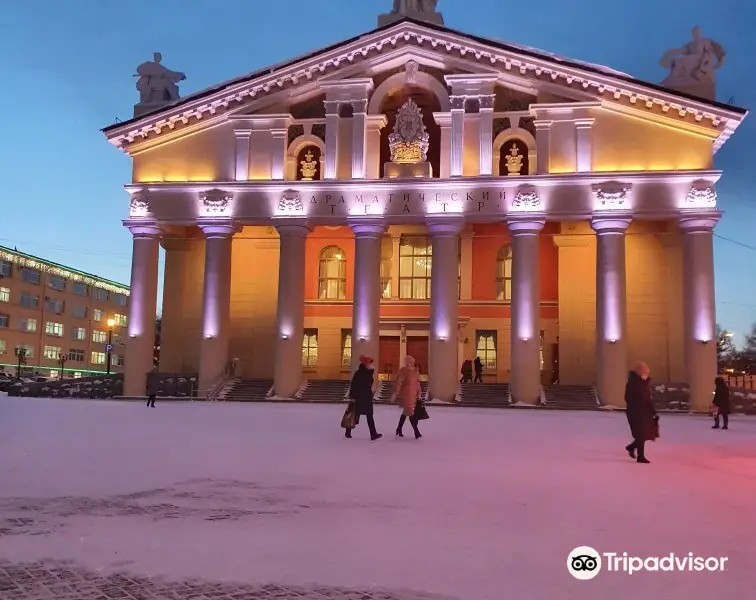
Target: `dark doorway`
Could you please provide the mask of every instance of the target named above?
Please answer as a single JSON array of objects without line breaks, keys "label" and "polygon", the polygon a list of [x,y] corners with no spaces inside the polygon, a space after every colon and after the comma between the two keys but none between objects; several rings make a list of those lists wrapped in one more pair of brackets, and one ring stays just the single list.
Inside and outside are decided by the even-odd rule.
[{"label": "dark doorway", "polygon": [[428,375],[429,339],[427,336],[407,336],[407,354],[414,358],[420,374],[423,375]]},{"label": "dark doorway", "polygon": [[379,373],[394,377],[400,368],[400,337],[395,337],[381,336],[379,339],[379,352],[378,365]]}]

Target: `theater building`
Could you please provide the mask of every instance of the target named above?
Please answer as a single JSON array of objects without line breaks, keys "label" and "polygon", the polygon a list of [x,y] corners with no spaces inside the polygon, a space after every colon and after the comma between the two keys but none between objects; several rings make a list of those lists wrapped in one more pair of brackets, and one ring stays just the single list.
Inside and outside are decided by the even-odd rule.
[{"label": "theater building", "polygon": [[456,398],[461,361],[481,356],[488,381],[509,382],[512,402],[539,403],[543,384],[595,386],[600,403],[622,406],[627,369],[636,361],[648,362],[656,381],[688,383],[693,407],[708,407],[716,365],[712,231],[719,218],[713,157],[744,118],[746,111],[683,91],[644,82],[608,68],[557,57],[549,53],[457,32],[444,26],[438,12],[401,13],[382,16],[378,30],[180,99],[154,100],[144,95],[134,119],[105,128],[107,139],[134,160],[126,225],[133,234],[133,261],[124,394],[143,395],[145,373],[151,369],[160,245],[165,251],[161,371],[200,373],[200,389],[211,389],[235,358],[241,378],[270,380],[276,397],[294,397],[304,380],[348,378],[359,354],[372,355],[383,377],[395,374],[405,354],[414,355],[434,397],[448,402]]}]

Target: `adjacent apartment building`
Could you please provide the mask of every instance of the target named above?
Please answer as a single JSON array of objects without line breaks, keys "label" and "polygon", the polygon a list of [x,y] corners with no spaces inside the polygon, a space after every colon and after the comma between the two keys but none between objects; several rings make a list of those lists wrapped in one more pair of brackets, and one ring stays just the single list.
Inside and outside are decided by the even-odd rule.
[{"label": "adjacent apartment building", "polygon": [[0,246],[0,369],[14,374],[19,364],[19,349],[24,357],[23,372],[53,377],[81,377],[107,373],[108,361],[112,373],[122,372],[124,364],[124,344],[122,337],[127,323],[129,287],[100,277],[11,249]]}]

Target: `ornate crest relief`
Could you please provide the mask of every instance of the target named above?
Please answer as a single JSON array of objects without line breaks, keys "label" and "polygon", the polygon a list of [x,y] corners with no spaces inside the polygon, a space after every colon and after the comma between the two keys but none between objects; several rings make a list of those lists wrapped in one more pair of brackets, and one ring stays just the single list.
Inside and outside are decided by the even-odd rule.
[{"label": "ornate crest relief", "polygon": [[538,210],[542,204],[538,193],[536,189],[531,187],[523,187],[525,188],[518,189],[514,196],[512,204],[512,210],[527,211]]},{"label": "ornate crest relief", "polygon": [[298,192],[294,190],[287,190],[283,192],[278,204],[277,213],[281,216],[298,216],[304,213],[304,207],[302,201]]},{"label": "ornate crest relief", "polygon": [[717,203],[717,193],[715,187],[707,181],[700,181],[693,184],[686,197],[685,205],[689,208],[696,208],[700,207],[711,208],[716,207]]},{"label": "ornate crest relief", "polygon": [[133,195],[130,200],[129,217],[145,217],[149,215],[151,211],[151,205],[148,193],[145,191],[140,191]]},{"label": "ornate crest relief", "polygon": [[389,135],[389,142],[391,154],[391,161],[398,164],[413,164],[427,161],[427,153],[429,146],[429,135],[423,122],[423,118],[420,107],[410,98],[398,111],[393,133]]},{"label": "ornate crest relief", "polygon": [[217,189],[213,189],[200,193],[201,210],[202,216],[227,216],[230,211],[230,205],[233,198],[233,195],[223,190]]},{"label": "ornate crest relief", "polygon": [[629,208],[629,204],[631,188],[626,185],[621,183],[611,182],[612,183],[600,184],[593,187],[594,201],[594,210],[611,210]]}]

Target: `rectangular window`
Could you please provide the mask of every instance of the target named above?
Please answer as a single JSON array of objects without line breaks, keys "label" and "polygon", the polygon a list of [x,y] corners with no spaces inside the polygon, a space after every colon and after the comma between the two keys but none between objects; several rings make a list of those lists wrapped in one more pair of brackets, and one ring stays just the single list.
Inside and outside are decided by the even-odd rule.
[{"label": "rectangular window", "polygon": [[78,340],[86,340],[86,329],[82,327],[73,327],[71,330],[71,339]]},{"label": "rectangular window", "polygon": [[0,340],[0,355],[2,355],[6,354],[6,341],[4,340]]},{"label": "rectangular window", "polygon": [[21,331],[32,332],[37,332],[37,320],[32,318],[24,318],[26,319],[21,319],[19,328]]},{"label": "rectangular window", "polygon": [[20,305],[26,308],[39,308],[39,296],[26,292],[22,292],[20,298]]},{"label": "rectangular window", "polygon": [[35,347],[31,345],[24,344],[20,344],[16,346],[15,355],[19,357],[19,352],[25,352],[25,359],[33,359],[35,352]]},{"label": "rectangular window", "polygon": [[403,299],[426,300],[430,299],[431,287],[432,249],[430,241],[427,237],[407,237],[403,236],[400,241],[399,274],[399,296]]},{"label": "rectangular window", "polygon": [[105,314],[103,310],[99,309],[94,309],[92,319],[97,322],[102,321]]},{"label": "rectangular window", "polygon": [[5,287],[0,287],[0,302],[10,302],[10,289]]},{"label": "rectangular window", "polygon": [[318,349],[318,329],[306,329],[304,332],[302,352],[302,367],[317,367]]},{"label": "rectangular window", "polygon": [[113,361],[115,366],[122,367],[125,365],[125,357],[121,355],[113,355]]},{"label": "rectangular window", "polygon": [[102,352],[92,351],[91,354],[91,364],[98,365],[104,365],[106,362],[106,353]]},{"label": "rectangular window", "polygon": [[381,297],[385,299],[390,299],[392,294],[393,257],[393,239],[389,236],[383,236],[381,242],[381,260],[380,267],[381,289]]},{"label": "rectangular window", "polygon": [[108,290],[102,289],[104,288],[95,287],[93,292],[93,296],[95,300],[107,301],[109,298],[109,294]]},{"label": "rectangular window", "polygon": [[114,317],[115,322],[117,326],[122,327],[126,327],[127,325],[127,317],[124,315],[119,314],[115,314]]},{"label": "rectangular window", "polygon": [[39,284],[41,279],[41,275],[39,270],[26,267],[22,267],[22,280],[28,283]]},{"label": "rectangular window", "polygon": [[114,294],[114,299],[116,304],[120,306],[126,306],[127,304],[127,296],[123,294]]},{"label": "rectangular window", "polygon": [[544,358],[545,336],[545,331],[541,330],[540,333],[540,347],[539,351],[540,365],[540,370],[544,372],[545,362]]},{"label": "rectangular window", "polygon": [[9,315],[0,313],[0,329],[7,329],[9,326]]},{"label": "rectangular window", "polygon": [[52,322],[46,322],[46,326],[45,330],[47,335],[58,337],[63,337],[64,327],[62,323]]},{"label": "rectangular window", "polygon": [[77,282],[72,283],[72,290],[75,295],[87,297],[88,293],[88,285],[83,283]]},{"label": "rectangular window", "polygon": [[55,314],[63,314],[65,309],[65,302],[61,300],[57,300],[49,298],[46,298],[45,302],[45,306],[46,310]]},{"label": "rectangular window", "polygon": [[6,260],[0,260],[0,277],[12,277],[12,263]]},{"label": "rectangular window", "polygon": [[79,362],[85,362],[85,351],[81,349],[77,349],[71,348],[69,351],[68,358],[70,361]]},{"label": "rectangular window", "polygon": [[98,330],[92,330],[92,343],[106,343],[107,337],[107,332]]},{"label": "rectangular window", "polygon": [[476,331],[476,356],[480,358],[484,366],[484,370],[496,371],[497,367],[497,331]]},{"label": "rectangular window", "polygon": [[352,331],[347,329],[342,329],[341,336],[341,363],[343,367],[350,367],[352,355]]},{"label": "rectangular window", "polygon": [[80,305],[74,305],[71,311],[72,315],[76,318],[87,318],[87,307]]},{"label": "rectangular window", "polygon": [[58,360],[62,354],[62,348],[57,346],[45,345],[44,347],[43,356],[45,359],[52,360]]},{"label": "rectangular window", "polygon": [[51,275],[48,279],[47,285],[52,289],[56,290],[61,291],[65,290],[66,286],[66,281],[63,277],[56,275]]},{"label": "rectangular window", "polygon": [[83,377],[83,373],[78,371],[73,373],[73,377],[74,379],[78,379]]}]

